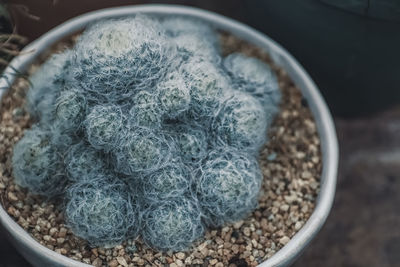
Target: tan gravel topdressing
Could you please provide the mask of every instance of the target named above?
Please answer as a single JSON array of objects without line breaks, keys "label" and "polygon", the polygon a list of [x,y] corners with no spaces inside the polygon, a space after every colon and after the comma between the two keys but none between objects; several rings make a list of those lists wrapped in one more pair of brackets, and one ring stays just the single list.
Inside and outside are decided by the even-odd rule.
[{"label": "tan gravel topdressing", "polygon": [[[288,242],[307,220],[313,211],[320,184],[321,166],[320,142],[311,113],[299,90],[294,86],[284,70],[274,67],[278,77],[283,96],[281,110],[269,132],[269,142],[261,154],[259,160],[264,176],[263,186],[260,194],[259,207],[246,219],[222,228],[208,231],[205,237],[194,244],[190,251],[175,253],[160,253],[149,248],[139,240],[126,242],[114,248],[91,248],[81,239],[74,236],[63,223],[63,216],[57,207],[58,203],[54,201],[49,202],[31,194],[13,183],[11,164],[12,147],[22,137],[24,129],[29,128],[31,124],[29,116],[23,107],[24,98],[29,83],[20,78],[0,102],[0,201],[7,212],[27,231],[39,242],[50,249],[74,259],[96,266],[208,266],[255,266],[269,258]],[[231,36],[222,34],[222,42],[226,55],[236,50],[257,57],[270,63],[267,55],[256,48]]]}]

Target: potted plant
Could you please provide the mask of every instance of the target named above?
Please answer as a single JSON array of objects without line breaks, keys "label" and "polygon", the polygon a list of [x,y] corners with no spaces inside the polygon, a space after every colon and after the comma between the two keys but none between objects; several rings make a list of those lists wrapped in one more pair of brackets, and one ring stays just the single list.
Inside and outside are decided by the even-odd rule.
[{"label": "potted plant", "polygon": [[[132,122],[121,125],[125,96],[131,92],[124,89],[131,79],[115,79],[115,73],[126,74],[120,62],[113,65],[104,60],[102,46],[90,47],[105,35],[95,30],[111,24],[97,25],[85,32],[77,44],[84,47],[75,58],[79,63],[73,71],[77,81],[84,81],[75,88],[85,87],[85,92],[68,89],[56,98],[54,112],[46,113],[46,104],[52,88],[35,98],[30,88],[27,98],[32,114],[37,114],[42,122],[25,131],[23,139],[14,146],[11,164],[15,180],[7,176],[2,186],[8,198],[0,212],[0,219],[11,239],[29,261],[38,266],[45,264],[69,266],[100,265],[107,263],[111,266],[134,264],[207,264],[221,266],[231,263],[267,266],[288,265],[295,259],[321,227],[329,212],[334,193],[337,165],[337,142],[331,117],[314,84],[298,63],[273,41],[246,26],[215,14],[187,7],[156,5],[148,5],[101,10],[78,17],[59,26],[24,49],[31,52],[17,57],[5,72],[0,87],[8,88],[15,79],[14,70],[25,71],[45,52],[50,52],[50,47],[84,29],[91,23],[99,19],[118,19],[135,15],[135,20],[147,21],[146,15],[167,21],[172,16],[182,16],[199,22],[208,24],[220,32],[223,62],[214,61],[214,53],[210,58],[173,67],[182,68],[190,84],[202,84],[190,88],[191,106],[195,111],[180,121],[186,122],[200,121],[201,127],[188,129],[185,123],[169,131],[164,123],[162,132],[173,132],[172,137],[183,132],[189,136],[179,138],[179,145],[190,136],[192,144],[202,140],[202,128],[211,127],[219,142],[227,142],[228,146],[222,150],[202,152],[202,146],[184,153],[185,149],[180,149],[180,159],[192,161],[206,153],[208,157],[198,165],[192,162],[184,165],[197,167],[187,170],[171,158],[169,142],[148,130],[161,125],[154,113],[163,108],[168,121],[177,121],[176,117],[185,103],[185,89],[180,90],[175,75],[168,76],[163,67],[172,53],[165,44],[154,44],[162,57],[140,50],[156,62],[151,64],[151,79],[141,79],[148,74],[143,72],[142,53],[131,62],[125,58],[131,66],[137,64],[135,86],[140,88],[142,82],[153,83],[153,78],[163,75],[163,88],[178,88],[182,94],[180,105],[169,105],[170,101],[163,93],[170,94],[173,89],[159,92],[161,104],[152,104],[152,93],[144,91],[129,96],[128,120],[133,117]],[[197,99],[196,88],[227,88],[226,83],[215,77],[223,67],[233,80],[236,76],[246,80],[261,68],[261,78],[271,72],[262,62],[246,57],[246,53],[268,62],[267,52],[271,57],[283,89],[282,106],[270,137],[277,139],[265,147],[259,158],[264,176],[258,207],[249,218],[244,218],[240,206],[230,206],[215,195],[208,194],[236,175],[245,182],[237,191],[239,197],[247,189],[249,194],[243,194],[244,201],[253,207],[261,185],[257,164],[250,159],[266,140],[251,135],[243,136],[249,128],[230,127],[236,108],[244,109],[246,116],[255,116],[253,121],[260,122],[255,129],[264,129],[271,123],[262,110],[271,103],[255,102],[249,94],[257,95],[257,90],[229,95],[211,122],[204,122],[196,116],[211,117],[204,113],[214,108],[213,101],[225,93],[214,95],[204,102],[204,93]],[[62,129],[58,134],[51,133],[51,139],[57,141],[66,153],[62,155],[70,180],[86,177],[85,171],[99,169],[104,161],[96,161],[97,150],[110,157],[110,165],[126,178],[134,176],[136,172],[146,173],[146,184],[133,185],[125,178],[125,183],[96,178],[89,181],[73,181],[67,192],[67,203],[64,212],[70,230],[65,228],[62,213],[55,208],[57,203],[33,197],[19,187],[27,187],[34,193],[50,196],[63,193],[61,167],[55,164],[60,153],[52,153],[47,140],[49,134],[40,127],[47,123],[51,128]],[[184,197],[172,202],[164,200],[154,205],[147,197],[154,197],[154,188],[159,182],[158,177],[173,177],[173,185],[180,184],[182,176],[194,175],[198,181],[190,191],[201,207]],[[12,100],[17,94],[8,95],[3,89],[0,96],[7,100],[2,109],[5,120],[20,130],[29,126],[29,116],[13,120],[20,123],[19,128],[9,120],[13,110]],[[58,58],[64,58],[66,53],[57,56],[43,66],[44,74],[64,84],[64,80],[57,74]],[[147,192],[136,202],[124,195],[127,187]],[[85,140],[70,143],[68,131],[84,131]],[[137,231],[153,250],[140,241],[120,239]],[[52,163],[51,168],[28,170],[22,164],[31,160],[39,167]],[[118,41],[118,53],[131,46],[137,39],[126,43]],[[197,42],[188,42],[194,54],[202,52]],[[133,29],[153,27],[152,21],[138,24]],[[98,212],[86,213],[98,209],[108,215],[108,226]],[[58,116],[63,125],[52,125],[51,116]],[[139,221],[145,221],[143,228],[131,229]],[[38,144],[28,154],[25,148],[32,143]],[[169,224],[182,226],[173,230],[162,227]],[[136,208],[141,205],[146,207],[143,217]],[[90,103],[91,107],[87,114],[80,107]],[[105,198],[99,198],[101,194],[91,189],[102,188]],[[82,157],[89,168],[80,169]],[[211,227],[202,239],[205,224]],[[207,29],[201,33],[206,38],[211,37]],[[43,80],[32,75],[33,84]],[[125,133],[125,125],[135,125]],[[182,39],[176,42],[178,47],[186,41]],[[112,23],[127,23],[123,18]],[[78,120],[78,116],[85,116],[84,123]],[[44,176],[61,179],[48,181]],[[49,214],[39,212],[40,208],[48,210]],[[200,238],[190,249],[188,244]],[[152,155],[138,157],[138,152]],[[29,224],[33,220],[36,224],[32,230]],[[111,105],[106,101],[112,98],[115,104]],[[191,170],[202,170],[198,176]],[[102,226],[92,231],[91,225]],[[182,22],[169,29],[176,30]],[[210,201],[219,205],[217,211]],[[201,105],[195,106],[196,100],[201,100]],[[43,155],[45,160],[36,164]],[[115,133],[122,133],[120,137],[114,137]],[[26,195],[30,203],[23,202]],[[181,223],[179,218],[189,218]],[[131,227],[125,227],[125,222],[129,222]],[[89,35],[94,38],[83,41]],[[100,71],[101,79],[95,77]],[[238,148],[247,153],[237,152]]]}]

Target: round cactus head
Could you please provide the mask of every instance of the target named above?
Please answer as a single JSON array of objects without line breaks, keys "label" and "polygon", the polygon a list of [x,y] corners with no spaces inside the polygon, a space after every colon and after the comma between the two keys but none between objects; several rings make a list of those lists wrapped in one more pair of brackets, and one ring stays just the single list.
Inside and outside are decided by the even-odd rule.
[{"label": "round cactus head", "polygon": [[140,227],[139,207],[127,191],[127,186],[122,182],[114,178],[101,176],[89,180],[91,181],[81,181],[69,187],[66,194],[66,205],[65,214],[67,225],[73,230],[76,235],[85,239],[93,246],[112,246],[117,244],[130,237],[133,238],[137,237]]},{"label": "round cactus head", "polygon": [[183,66],[183,70],[186,80],[191,90],[190,92],[193,100],[199,103],[214,102],[222,96],[225,90],[230,89],[230,86],[228,78],[221,70],[218,66],[213,63],[207,61],[199,60],[194,60],[187,64]]},{"label": "round cactus head", "polygon": [[218,38],[211,26],[207,24],[194,19],[182,17],[177,17],[173,18],[168,18],[162,21],[162,25],[167,35],[171,37],[172,41],[176,44],[177,50],[183,61],[186,61],[193,57],[202,58],[214,62],[219,62],[220,58],[220,50]]},{"label": "round cactus head", "polygon": [[189,89],[182,76],[182,74],[176,71],[166,77],[164,81],[160,82],[158,86],[158,95],[160,106],[163,112],[167,118],[174,118],[189,108],[191,100],[190,95]]},{"label": "round cactus head", "polygon": [[149,92],[144,90],[139,92],[131,98],[132,104],[131,108],[129,112],[129,122],[131,126],[137,126],[153,128],[158,128],[161,126],[162,116],[162,112],[158,104],[158,100],[154,93]]},{"label": "round cactus head", "polygon": [[199,170],[200,177],[195,183],[195,190],[207,225],[216,226],[220,226],[227,222],[232,222],[241,219],[255,208],[258,200],[258,195],[261,185],[262,176],[259,168],[256,159],[247,154],[234,149],[223,148],[210,152],[205,163]]},{"label": "round cactus head", "polygon": [[182,62],[187,62],[194,58],[203,59],[212,62],[217,63],[221,60],[216,46],[203,36],[194,34],[188,34],[184,35],[180,35],[171,39],[176,45],[177,51],[182,58]]},{"label": "round cactus head", "polygon": [[193,60],[181,67],[187,85],[190,89],[191,100],[191,108],[189,111],[189,119],[192,120],[201,121],[208,125],[210,118],[214,117],[221,102],[231,90],[229,78],[225,75],[217,65],[209,61],[197,60]]},{"label": "round cactus head", "polygon": [[54,104],[65,84],[67,78],[65,74],[65,70],[69,65],[71,51],[68,50],[62,53],[54,55],[43,64],[30,78],[31,86],[27,93],[27,108],[30,114],[37,120],[47,123],[52,121],[54,117]]},{"label": "round cactus head", "polygon": [[259,100],[250,95],[242,92],[236,91],[232,97],[225,101],[219,113],[215,119],[212,126],[215,130],[217,136],[218,142],[229,145],[234,147],[252,152],[257,152],[266,141],[266,132],[269,120],[272,116],[266,113]]},{"label": "round cactus head", "polygon": [[89,142],[94,148],[99,149],[103,149],[107,151],[113,149],[116,145],[124,130],[124,120],[121,109],[120,107],[112,105],[110,106],[101,105],[97,105],[91,109],[84,122],[86,134]]},{"label": "round cactus head", "polygon": [[268,65],[255,58],[249,57],[239,53],[233,53],[226,57],[223,62],[223,65],[231,77],[233,82],[238,89],[242,91],[247,92],[258,98],[264,107],[270,112],[277,112],[281,96],[278,83],[276,76]]},{"label": "round cactus head", "polygon": [[185,166],[181,163],[177,162],[170,162],[165,166],[158,170],[148,175],[143,179],[142,184],[142,188],[141,192],[144,198],[146,198],[148,203],[151,203],[157,201],[161,201],[162,199],[175,198],[173,197],[179,198],[185,194],[189,193],[189,186],[191,182],[191,176],[190,169]]},{"label": "round cactus head", "polygon": [[84,181],[92,179],[94,177],[104,175],[107,171],[108,163],[107,156],[95,149],[87,143],[83,141],[79,143],[71,146],[68,150],[64,159],[64,162],[67,173],[68,179],[73,182]]},{"label": "round cactus head", "polygon": [[159,169],[169,160],[171,147],[163,135],[157,135],[145,128],[136,128],[126,135],[119,143],[112,152],[113,154],[115,165],[115,170],[127,175],[131,175],[140,172],[148,173]]},{"label": "round cactus head", "polygon": [[166,37],[163,29],[158,21],[142,15],[138,15],[133,18],[117,19],[103,21],[95,24],[85,31],[77,43],[75,49],[75,57],[76,67],[73,72],[73,76],[91,97],[92,101],[99,101],[114,102],[128,99],[133,96],[136,90],[150,88],[154,86],[156,82],[164,76],[175,56],[174,47]]},{"label": "round cactus head", "polygon": [[209,137],[204,130],[199,127],[191,125],[185,124],[178,125],[174,125],[174,131],[172,134],[179,152],[182,159],[185,163],[198,163],[206,156],[208,147],[208,139]]},{"label": "round cactus head", "polygon": [[204,228],[201,222],[201,215],[197,205],[194,200],[182,197],[175,199],[170,199],[159,202],[152,205],[144,212],[143,219],[143,229],[142,236],[145,242],[150,246],[158,249],[164,251],[170,250],[175,251],[183,250],[187,249],[189,245],[203,234]]},{"label": "round cactus head", "polygon": [[23,137],[14,147],[12,159],[13,173],[16,183],[21,186],[29,189],[32,193],[50,197],[60,195],[63,191],[67,181],[63,170],[61,157],[55,146],[51,141],[52,133],[48,130],[43,130],[37,127],[33,127],[32,129],[26,131]]},{"label": "round cactus head", "polygon": [[59,127],[68,131],[77,131],[81,130],[82,125],[84,118],[85,120],[87,102],[83,94],[79,90],[74,89],[62,91],[56,101],[55,106],[55,118]]},{"label": "round cactus head", "polygon": [[[185,35],[193,35],[202,36],[205,38],[214,38],[216,41],[217,37],[214,31],[211,26],[201,21],[194,19],[186,17],[174,17],[172,18],[167,18],[161,21],[161,23],[166,32],[167,36],[173,37]],[[217,41],[214,42],[217,43]]]}]

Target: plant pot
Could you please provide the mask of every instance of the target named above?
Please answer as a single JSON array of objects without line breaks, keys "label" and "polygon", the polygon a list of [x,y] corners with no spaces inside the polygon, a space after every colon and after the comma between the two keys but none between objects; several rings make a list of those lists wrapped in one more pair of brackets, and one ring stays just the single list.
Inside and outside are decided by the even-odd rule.
[{"label": "plant pot", "polygon": [[[102,18],[115,18],[139,13],[157,15],[184,15],[206,21],[218,29],[232,34],[268,52],[276,64],[286,70],[290,77],[301,90],[304,97],[307,101],[315,119],[318,133],[321,140],[323,170],[322,171],[320,193],[314,210],[311,216],[304,225],[285,246],[259,266],[286,266],[293,262],[301,253],[307,245],[314,237],[322,226],[328,216],[333,200],[335,190],[338,161],[338,146],[333,121],[325,103],[312,80],[304,70],[290,54],[269,38],[245,25],[224,17],[210,12],[188,7],[161,5],[145,5],[107,9],[93,12],[80,16],[60,25],[26,47],[21,55],[13,60],[0,81],[0,88],[7,88],[16,79],[15,70],[25,72],[35,59],[55,43],[69,36],[82,30],[89,23]],[[35,266],[89,266],[61,255],[41,245],[36,241],[11,218],[4,209],[0,207],[0,221],[10,239],[24,257]],[[0,97],[4,94],[7,89],[0,89]]]}]

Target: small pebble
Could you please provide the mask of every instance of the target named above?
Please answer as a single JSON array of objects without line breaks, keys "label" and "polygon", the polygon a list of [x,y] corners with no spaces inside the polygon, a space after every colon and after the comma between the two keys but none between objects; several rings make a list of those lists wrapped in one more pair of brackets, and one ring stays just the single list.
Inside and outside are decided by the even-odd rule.
[{"label": "small pebble", "polygon": [[96,258],[92,263],[93,266],[97,267],[101,267],[103,263],[101,259],[100,258]]},{"label": "small pebble", "polygon": [[286,236],[282,237],[279,241],[282,245],[286,245],[290,240],[290,238]]},{"label": "small pebble", "polygon": [[213,259],[209,261],[210,265],[214,265],[218,263],[218,260],[217,259]]},{"label": "small pebble", "polygon": [[250,232],[251,234],[250,229],[251,228],[246,227],[243,229],[244,236],[245,235],[246,236],[250,236]]},{"label": "small pebble", "polygon": [[176,256],[177,258],[182,260],[183,259],[185,258],[185,253],[181,252],[177,253]]},{"label": "small pebble", "polygon": [[295,225],[295,230],[300,230],[302,226],[302,222],[298,221],[297,221]]},{"label": "small pebble", "polygon": [[273,161],[277,158],[277,154],[276,153],[273,153],[269,154],[267,158],[269,161]]},{"label": "small pebble", "polygon": [[18,201],[18,199],[16,195],[12,192],[8,192],[8,199],[11,201]]},{"label": "small pebble", "polygon": [[281,206],[280,205],[280,210],[285,211],[285,212],[289,210],[289,205],[285,204]]},{"label": "small pebble", "polygon": [[116,259],[119,264],[125,267],[129,266],[128,265],[125,259],[126,258],[121,257],[117,257]]},{"label": "small pebble", "polygon": [[243,224],[244,222],[245,221],[241,220],[235,223],[233,224],[235,225],[233,225],[235,229],[239,229]]},{"label": "small pebble", "polygon": [[107,264],[111,267],[117,267],[118,265],[118,261],[115,259],[111,261]]}]

